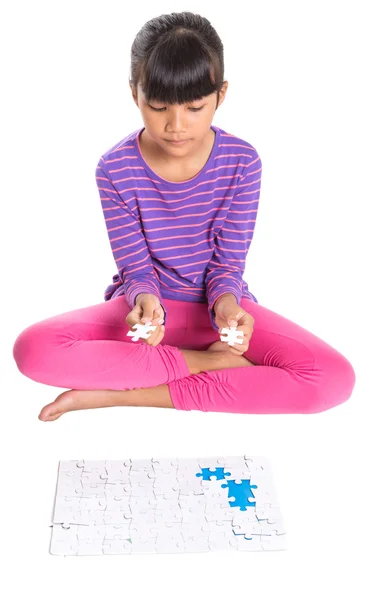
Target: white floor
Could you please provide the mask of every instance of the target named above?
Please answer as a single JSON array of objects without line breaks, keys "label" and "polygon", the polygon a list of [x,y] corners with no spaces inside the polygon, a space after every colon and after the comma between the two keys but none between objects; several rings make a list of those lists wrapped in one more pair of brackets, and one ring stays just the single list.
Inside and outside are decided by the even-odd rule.
[{"label": "white floor", "polygon": [[[38,410],[62,391],[28,380],[13,369],[3,401],[7,414],[2,424],[9,436],[7,448],[3,450],[3,482],[6,486],[3,526],[6,543],[3,547],[14,598],[23,596],[27,590],[38,590],[38,598],[49,598],[51,593],[55,599],[88,597],[94,599],[127,592],[134,598],[145,599],[161,592],[161,598],[226,598],[244,589],[244,598],[275,598],[281,589],[290,600],[336,597],[370,598],[371,586],[368,575],[371,534],[367,490],[370,471],[366,456],[369,422],[361,417],[361,410],[367,399],[365,394],[356,391],[351,401],[331,411],[316,415],[263,416],[186,413],[160,409],[114,408],[70,413],[51,423],[43,423],[37,420]],[[118,459],[122,457],[236,455],[245,453],[268,456],[273,464],[275,480],[288,535],[288,549],[283,552],[218,553],[60,557],[49,555],[50,523],[59,460],[80,457],[95,459]]]}]

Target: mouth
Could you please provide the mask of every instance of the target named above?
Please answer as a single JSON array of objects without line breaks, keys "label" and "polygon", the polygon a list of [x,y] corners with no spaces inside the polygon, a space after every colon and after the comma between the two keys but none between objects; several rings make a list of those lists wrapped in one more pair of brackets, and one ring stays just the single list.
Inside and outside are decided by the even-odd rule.
[{"label": "mouth", "polygon": [[188,142],[189,141],[190,141],[189,139],[185,140],[177,141],[165,139],[165,141],[171,144],[178,145],[182,145]]}]

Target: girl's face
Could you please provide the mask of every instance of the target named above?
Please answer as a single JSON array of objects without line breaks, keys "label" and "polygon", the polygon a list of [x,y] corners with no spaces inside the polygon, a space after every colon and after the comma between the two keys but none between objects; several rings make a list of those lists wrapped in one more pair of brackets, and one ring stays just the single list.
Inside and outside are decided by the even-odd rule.
[{"label": "girl's face", "polygon": [[[178,156],[185,156],[208,139],[210,128],[216,109],[217,92],[198,100],[186,104],[162,105],[155,100],[147,104],[140,85],[138,87],[138,98],[132,85],[130,84],[134,100],[140,110],[146,131],[149,137],[169,155]],[[227,80],[220,91],[218,107],[222,104],[228,85]],[[174,144],[169,140],[185,140],[183,144]]]}]

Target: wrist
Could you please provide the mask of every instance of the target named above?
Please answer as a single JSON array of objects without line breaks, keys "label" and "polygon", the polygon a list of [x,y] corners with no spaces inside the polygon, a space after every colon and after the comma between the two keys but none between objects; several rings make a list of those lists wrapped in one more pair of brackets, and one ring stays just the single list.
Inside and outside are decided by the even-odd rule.
[{"label": "wrist", "polygon": [[150,296],[152,299],[160,301],[159,297],[156,295],[151,293],[143,292],[144,293],[140,293],[135,297],[134,304],[135,305],[141,300],[145,298],[143,297]]},{"label": "wrist", "polygon": [[237,303],[237,301],[235,295],[231,293],[225,293],[218,297],[213,306],[213,310],[216,311],[217,307],[223,302],[230,301]]},{"label": "wrist", "polygon": [[153,294],[142,292],[144,293],[140,293],[136,295],[134,302],[134,304],[138,303],[144,296],[149,295],[153,295]]}]

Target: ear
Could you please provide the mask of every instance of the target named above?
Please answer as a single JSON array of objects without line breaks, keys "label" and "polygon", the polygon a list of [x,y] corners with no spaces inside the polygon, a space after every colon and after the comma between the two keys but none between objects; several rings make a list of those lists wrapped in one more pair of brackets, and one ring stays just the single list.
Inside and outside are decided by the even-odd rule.
[{"label": "ear", "polygon": [[220,105],[221,105],[224,100],[227,91],[228,85],[228,81],[224,81],[221,89],[219,95],[219,100],[217,109]]},{"label": "ear", "polygon": [[129,85],[131,89],[133,99],[136,105],[139,106],[138,103],[138,99],[136,93],[136,91],[134,85],[130,82],[129,81]]}]

